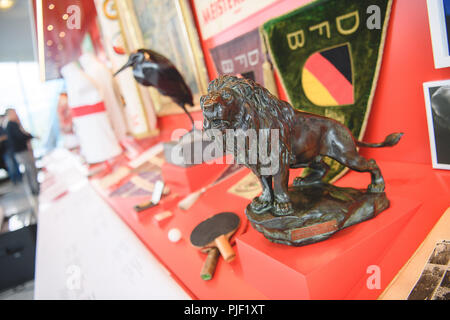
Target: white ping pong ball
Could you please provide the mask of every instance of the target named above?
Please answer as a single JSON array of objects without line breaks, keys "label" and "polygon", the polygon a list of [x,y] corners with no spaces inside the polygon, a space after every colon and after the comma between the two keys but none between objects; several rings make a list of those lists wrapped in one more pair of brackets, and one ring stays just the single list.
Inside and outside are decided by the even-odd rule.
[{"label": "white ping pong ball", "polygon": [[174,242],[174,243],[179,241],[180,240],[182,235],[180,230],[176,228],[171,228],[168,233],[168,237],[169,241]]}]

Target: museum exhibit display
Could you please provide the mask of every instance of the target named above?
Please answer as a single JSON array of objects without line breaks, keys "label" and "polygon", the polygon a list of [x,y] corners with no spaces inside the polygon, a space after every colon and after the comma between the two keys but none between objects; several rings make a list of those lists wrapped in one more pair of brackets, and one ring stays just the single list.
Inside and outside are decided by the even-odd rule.
[{"label": "museum exhibit display", "polygon": [[[206,86],[209,81],[197,30],[192,12],[188,0],[128,0],[116,2],[119,20],[122,26],[122,32],[127,48],[127,54],[142,48],[149,48],[162,54],[170,60],[180,72],[192,92],[195,105],[194,109],[199,110],[198,99],[206,90]],[[160,116],[174,114],[182,110],[169,98],[159,95],[157,91],[150,89],[150,96],[156,112]]]},{"label": "museum exhibit display", "polygon": [[235,258],[236,254],[229,242],[230,239],[240,226],[240,219],[238,215],[230,212],[222,212],[224,213],[219,213],[209,218],[197,225],[191,233],[190,238],[192,245],[200,249],[204,252],[208,253],[205,263],[200,274],[203,280],[211,280],[214,273],[218,258],[218,252],[222,256],[225,261],[230,262]]},{"label": "museum exhibit display", "polygon": [[[384,192],[385,183],[379,167],[373,159],[368,160],[358,154],[356,147],[384,147],[397,145],[403,133],[394,133],[387,136],[384,142],[371,144],[355,140],[349,129],[332,119],[299,111],[272,95],[268,90],[251,80],[224,75],[212,81],[208,88],[208,94],[200,98],[204,119],[203,128],[209,136],[227,151],[234,154],[235,159],[244,163],[257,176],[262,187],[262,194],[258,197],[254,198],[245,213],[253,226],[271,241],[293,245],[300,245],[312,243],[326,239],[337,231],[375,216],[389,206],[389,202]],[[365,191],[348,188],[337,188],[323,181],[329,167],[323,160],[328,157],[357,172],[369,172],[371,176],[371,183]],[[311,171],[307,176],[295,178],[292,188],[288,189],[289,173],[290,168],[304,168],[309,167]],[[250,140],[239,140],[240,135]],[[271,136],[276,134],[275,141]]]},{"label": "museum exhibit display", "polygon": [[[127,122],[129,132],[135,137],[141,138],[153,135],[157,133],[157,116],[152,101],[146,98],[146,93],[141,90],[138,83],[133,80],[132,69],[123,72],[115,78],[120,89],[120,94],[123,99],[125,107],[125,119]],[[117,70],[127,62],[128,58],[125,36],[122,34],[120,22],[117,9],[114,1],[94,0],[96,8],[100,27],[102,31],[104,48],[112,67],[112,72]]]},{"label": "museum exhibit display", "polygon": [[[420,247],[414,253],[411,257],[408,264],[405,264],[399,272],[395,280],[392,281],[380,297],[380,299],[387,300],[403,300],[407,299],[416,300],[448,300],[449,289],[448,280],[449,275],[448,268],[446,272],[442,272],[450,262],[449,255],[449,244],[447,239],[449,235],[448,226],[450,222],[450,206],[444,213],[427,236]],[[427,270],[434,269],[434,275],[431,275]]]},{"label": "museum exhibit display", "polygon": [[[193,96],[191,90],[180,73],[169,59],[162,55],[150,49],[139,49],[130,55],[128,62],[124,65],[114,74],[115,76],[127,68],[132,67],[135,80],[144,86],[156,88],[161,95],[169,97],[182,109],[189,119],[192,127],[189,133],[181,137],[179,142],[166,142],[164,146],[165,159],[170,163],[181,166],[187,166],[195,164],[197,158],[196,153],[201,152],[208,146],[209,141],[205,140],[202,134],[196,130],[194,121],[186,106],[194,107]],[[193,146],[197,143],[202,144],[202,148],[199,150]]]},{"label": "museum exhibit display", "polygon": [[428,123],[428,133],[429,133],[432,162],[434,168],[443,169],[450,169],[450,149],[448,146],[448,142],[450,138],[450,81],[446,79],[445,81],[429,82],[424,83],[423,86],[425,98],[426,112]]},{"label": "museum exhibit display", "polygon": [[135,80],[143,86],[151,86],[157,89],[162,95],[170,97],[186,114],[190,119],[192,126],[192,130],[195,130],[194,122],[189,112],[186,107],[186,105],[193,106],[193,97],[190,89],[179,72],[170,60],[155,51],[148,49],[140,49],[130,55],[127,63],[120,68],[114,75],[115,76],[127,68],[132,67]]},{"label": "museum exhibit display", "polygon": [[[324,0],[314,1],[293,11],[264,23],[262,27],[276,69],[281,77],[281,81],[292,105],[300,110],[326,116],[337,120],[346,125],[357,139],[362,139],[365,132],[378,79],[378,75],[383,54],[384,45],[392,4],[391,0],[373,1],[370,5],[364,1],[345,0],[340,2]],[[330,168],[325,178],[329,181],[335,180],[345,171],[345,167],[334,161],[326,160]]]},{"label": "museum exhibit display", "polygon": [[97,88],[99,89],[104,100],[104,105],[116,137],[118,141],[125,139],[128,131],[124,114],[124,105],[123,105],[118,87],[113,78],[112,72],[91,53],[84,53],[79,60],[84,72],[94,81]]},{"label": "museum exhibit display", "polygon": [[258,28],[226,43],[211,49],[210,51],[214,61],[215,68],[219,74],[237,74],[255,81],[266,87],[266,88],[276,96],[278,91],[276,85],[273,72],[273,65],[267,50],[267,46],[261,36]]},{"label": "museum exhibit display", "polygon": [[81,150],[88,163],[97,163],[105,161],[120,155],[122,151],[117,138],[112,128],[111,123],[107,114],[102,95],[96,85],[74,61],[62,67],[61,72],[66,82],[68,102],[73,117],[74,131],[78,138]]},{"label": "museum exhibit display", "polygon": [[[41,186],[37,238],[24,248],[36,246],[34,295],[35,299],[167,299],[229,300],[416,299],[445,300],[448,296],[449,209],[450,189],[449,152],[450,69],[446,68],[448,0],[251,0],[229,1],[203,0],[33,0],[32,9],[39,74],[43,80],[63,82],[55,99],[63,134],[78,133],[79,147],[57,149],[38,157]],[[26,113],[23,98],[16,105],[25,128],[35,135],[34,123],[51,111]],[[0,106],[7,105],[9,92],[38,92],[28,88],[30,78],[23,78],[24,90],[7,89],[0,99]],[[8,266],[19,249],[8,244],[0,258]],[[13,69],[22,77],[22,64],[0,65],[0,74]],[[11,78],[0,83],[1,87],[14,84]],[[4,237],[12,232],[4,232],[7,214],[0,231]],[[22,262],[28,261],[28,251],[23,251]]]},{"label": "museum exhibit display", "polygon": [[161,199],[164,189],[164,182],[160,180],[155,183],[155,184],[153,188],[152,197],[150,201],[140,204],[139,204],[134,207],[135,211],[140,212],[150,208],[157,205]]},{"label": "museum exhibit display", "polygon": [[427,0],[427,8],[429,20],[430,33],[432,42],[433,55],[435,68],[444,68],[450,66],[450,40],[449,36],[450,24],[450,2],[446,0]]}]

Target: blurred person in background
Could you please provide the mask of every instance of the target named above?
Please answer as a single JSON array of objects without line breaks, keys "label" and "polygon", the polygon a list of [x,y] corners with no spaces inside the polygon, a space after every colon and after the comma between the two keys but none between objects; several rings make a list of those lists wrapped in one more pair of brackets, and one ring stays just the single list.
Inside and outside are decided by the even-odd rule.
[{"label": "blurred person in background", "polygon": [[37,169],[35,165],[35,161],[30,142],[34,137],[23,129],[15,109],[7,109],[6,112],[7,122],[6,127],[6,131],[8,139],[7,142],[14,152],[14,156],[19,164],[23,164],[25,168],[25,177],[33,195],[37,196],[39,193],[39,184],[37,178]]},{"label": "blurred person in background", "polygon": [[8,138],[6,130],[6,115],[0,115],[0,150],[2,158],[10,179],[14,184],[20,183],[22,179],[22,175],[19,170],[19,166],[16,160],[14,155],[14,151],[11,145],[8,141]]}]

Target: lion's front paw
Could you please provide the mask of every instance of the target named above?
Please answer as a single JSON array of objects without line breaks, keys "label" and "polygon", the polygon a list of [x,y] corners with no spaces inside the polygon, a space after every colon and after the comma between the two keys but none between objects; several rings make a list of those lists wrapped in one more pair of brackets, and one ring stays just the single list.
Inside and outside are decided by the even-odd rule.
[{"label": "lion's front paw", "polygon": [[296,177],[293,182],[293,186],[297,187],[301,187],[319,184],[323,183],[323,182],[320,178],[318,179],[311,178],[310,176],[305,176],[307,177]]},{"label": "lion's front paw", "polygon": [[372,193],[379,193],[384,192],[385,188],[385,185],[383,184],[375,184],[373,183],[368,186],[368,191]]},{"label": "lion's front paw", "polygon": [[296,187],[300,187],[305,186],[309,184],[305,179],[306,178],[300,177],[296,177],[293,182],[293,186]]},{"label": "lion's front paw", "polygon": [[272,208],[272,204],[270,200],[266,200],[265,198],[259,197],[255,197],[251,203],[251,208],[255,213],[260,214],[269,210]]},{"label": "lion's front paw", "polygon": [[294,212],[293,207],[291,202],[281,202],[275,201],[274,203],[274,207],[273,211],[274,215],[279,216],[285,216],[290,215]]}]

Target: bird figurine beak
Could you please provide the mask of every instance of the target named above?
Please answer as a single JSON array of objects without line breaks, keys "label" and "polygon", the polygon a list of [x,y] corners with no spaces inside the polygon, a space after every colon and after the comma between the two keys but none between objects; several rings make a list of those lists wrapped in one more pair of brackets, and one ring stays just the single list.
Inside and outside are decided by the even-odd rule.
[{"label": "bird figurine beak", "polygon": [[117,72],[115,72],[113,76],[115,77],[118,74],[129,67],[131,67],[132,66],[134,62],[132,58],[131,60],[131,56],[127,63],[120,68]]}]

